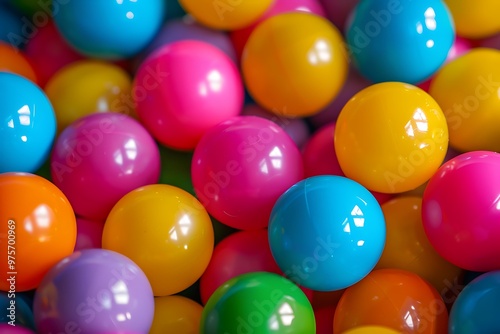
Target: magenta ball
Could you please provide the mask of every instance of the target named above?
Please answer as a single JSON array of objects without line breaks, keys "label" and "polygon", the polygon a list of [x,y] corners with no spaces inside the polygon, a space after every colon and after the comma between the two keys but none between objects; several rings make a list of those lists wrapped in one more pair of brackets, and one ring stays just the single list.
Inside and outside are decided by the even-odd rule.
[{"label": "magenta ball", "polygon": [[206,42],[188,40],[165,45],[154,52],[142,63],[138,70],[133,84],[132,95],[137,106],[137,112],[142,122],[150,132],[159,142],[168,147],[180,150],[193,150],[204,133],[217,124],[229,118],[239,115],[243,106],[244,94],[242,79],[234,62],[218,48]]},{"label": "magenta ball", "polygon": [[241,230],[256,229],[266,227],[274,204],[278,197],[294,184],[303,179],[303,164],[300,152],[296,145],[283,129],[273,122],[263,118],[252,116],[239,116],[221,123],[209,130],[203,137],[194,151],[191,170],[193,185],[198,198],[212,216],[224,224]]},{"label": "magenta ball", "polygon": [[157,182],[160,174],[160,156],[158,148],[153,138],[140,123],[128,116],[116,113],[96,113],[85,117],[73,123],[62,132],[56,141],[51,159],[51,173],[54,184],[63,191],[72,205],[77,215],[93,220],[104,221],[112,207],[122,196],[139,187]]},{"label": "magenta ball", "polygon": [[62,260],[48,272],[36,290],[33,306],[36,328],[41,333],[114,333],[118,332],[147,333],[152,325],[154,310],[154,298],[151,286],[146,276],[134,262],[123,255],[112,251],[100,249],[90,249],[77,252]]},{"label": "magenta ball", "polygon": [[324,6],[328,19],[333,23],[342,31],[344,31],[344,29],[351,13],[355,6],[358,4],[359,0],[320,0],[320,3]]},{"label": "magenta ball", "polygon": [[5,334],[34,334],[36,333],[27,328],[21,326],[17,324],[14,326],[10,325],[6,323],[0,323],[0,333]]},{"label": "magenta ball", "polygon": [[314,132],[304,147],[302,152],[304,164],[305,177],[308,177],[320,175],[334,175],[345,176],[339,164],[336,154],[334,144],[334,139],[335,123],[331,123],[326,125]]},{"label": "magenta ball", "polygon": [[77,222],[77,236],[75,248],[75,251],[86,249],[95,248],[102,248],[102,235],[104,226],[104,222],[100,221],[90,220],[78,217],[76,220]]},{"label": "magenta ball", "polygon": [[444,163],[430,180],[423,194],[422,211],[422,218],[425,231],[432,245],[441,256],[453,264],[466,270],[484,272],[500,269],[500,195],[500,154],[487,151],[475,151],[462,154]]},{"label": "magenta ball", "polygon": [[308,126],[305,121],[301,118],[288,118],[280,116],[270,112],[255,104],[248,104],[244,106],[241,115],[246,116],[256,116],[268,119],[274,122],[280,126],[289,135],[299,148],[303,146],[309,137],[309,130]]}]

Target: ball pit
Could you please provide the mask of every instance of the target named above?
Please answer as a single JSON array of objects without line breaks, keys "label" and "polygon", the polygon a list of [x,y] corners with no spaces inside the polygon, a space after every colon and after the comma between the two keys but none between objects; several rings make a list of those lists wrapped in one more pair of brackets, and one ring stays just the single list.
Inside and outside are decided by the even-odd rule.
[{"label": "ball pit", "polygon": [[0,333],[74,334],[79,333],[126,334],[165,333],[187,334],[200,333],[286,334],[500,333],[498,316],[500,233],[496,223],[500,198],[498,117],[500,9],[498,0],[58,0],[0,0],[0,269]]}]

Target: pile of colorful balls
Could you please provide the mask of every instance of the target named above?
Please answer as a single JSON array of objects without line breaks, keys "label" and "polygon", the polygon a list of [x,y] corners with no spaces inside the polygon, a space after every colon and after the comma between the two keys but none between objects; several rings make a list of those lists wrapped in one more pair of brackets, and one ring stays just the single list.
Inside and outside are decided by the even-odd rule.
[{"label": "pile of colorful balls", "polygon": [[0,303],[0,334],[136,333],[291,334],[500,333],[500,27],[500,0],[0,0]]}]

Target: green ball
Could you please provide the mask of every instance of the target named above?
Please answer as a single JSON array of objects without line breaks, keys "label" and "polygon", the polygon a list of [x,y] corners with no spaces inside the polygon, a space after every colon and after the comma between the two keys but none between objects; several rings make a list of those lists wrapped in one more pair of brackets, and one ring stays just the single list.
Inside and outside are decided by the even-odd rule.
[{"label": "green ball", "polygon": [[307,297],[299,287],[289,280],[277,274],[265,272],[254,272],[241,275],[229,280],[218,288],[210,298],[204,308],[200,325],[200,333],[206,334],[235,333],[255,334],[316,333],[316,327],[313,309]]}]

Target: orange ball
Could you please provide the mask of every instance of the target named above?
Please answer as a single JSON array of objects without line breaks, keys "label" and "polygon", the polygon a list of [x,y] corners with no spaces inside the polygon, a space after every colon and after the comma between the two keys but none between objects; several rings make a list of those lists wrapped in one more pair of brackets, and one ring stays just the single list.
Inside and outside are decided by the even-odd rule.
[{"label": "orange ball", "polygon": [[430,243],[426,235],[423,227],[421,214],[422,208],[422,197],[410,196],[408,197],[399,197],[391,200],[383,204],[382,208],[386,222],[386,242],[384,250],[378,263],[376,269],[392,268],[406,270],[414,273],[425,279],[435,287],[442,296],[448,298],[450,291],[454,285],[457,285],[462,275],[462,270],[444,259],[438,254]]},{"label": "orange ball", "polygon": [[11,72],[22,76],[30,80],[36,84],[38,84],[38,80],[34,70],[32,66],[28,60],[22,52],[13,46],[4,42],[0,41],[0,71],[7,72]]},{"label": "orange ball", "polygon": [[373,271],[357,284],[347,288],[337,306],[334,318],[334,333],[342,333],[347,330],[361,326],[380,326],[390,328],[403,333],[446,334],[448,326],[448,313],[445,305],[437,290],[424,280],[414,273],[397,269],[381,269]]},{"label": "orange ball", "polygon": [[[10,291],[14,285],[16,292],[31,290],[37,287],[45,274],[59,261],[72,253],[75,246],[77,233],[76,220],[72,207],[63,193],[53,184],[40,176],[23,173],[5,173],[0,175],[0,248],[4,258],[0,263],[0,291]],[[6,281],[12,276],[14,280]]]},{"label": "orange ball", "polygon": [[277,15],[270,18],[258,25],[252,33],[244,49],[242,59],[242,70],[247,88],[250,94],[258,104],[282,117],[301,117],[310,116],[322,110],[336,97],[346,80],[348,69],[348,59],[341,34],[331,22],[319,16],[307,13],[294,12]]}]

